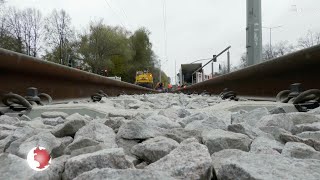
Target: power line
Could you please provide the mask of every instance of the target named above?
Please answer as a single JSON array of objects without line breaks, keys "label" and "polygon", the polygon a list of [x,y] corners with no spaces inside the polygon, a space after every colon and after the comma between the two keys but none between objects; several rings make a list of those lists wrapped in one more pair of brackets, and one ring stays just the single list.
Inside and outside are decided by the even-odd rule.
[{"label": "power line", "polygon": [[122,26],[125,27],[120,17],[119,16],[115,11],[107,0],[104,0],[108,6],[118,18],[119,19]]},{"label": "power line", "polygon": [[163,20],[164,36],[164,46],[165,58],[166,62],[165,60],[166,63],[168,61],[167,48],[167,25],[166,10],[166,0],[163,0]]},{"label": "power line", "polygon": [[121,5],[117,6],[119,7],[118,10],[119,10],[119,14],[122,14],[123,19],[125,20],[125,24],[129,26],[131,25],[127,22],[129,22],[127,14],[124,9],[123,9]]}]

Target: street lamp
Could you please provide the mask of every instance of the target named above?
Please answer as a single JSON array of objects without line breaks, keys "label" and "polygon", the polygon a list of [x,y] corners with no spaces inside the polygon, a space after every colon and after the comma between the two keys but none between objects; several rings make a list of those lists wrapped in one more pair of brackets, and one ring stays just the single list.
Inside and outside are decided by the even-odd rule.
[{"label": "street lamp", "polygon": [[270,50],[270,54],[272,51],[272,41],[271,43],[272,37],[272,29],[274,29],[282,27],[283,26],[277,26],[273,27],[264,27],[262,28],[269,29],[270,33],[270,43],[269,41],[270,45],[269,43]]}]

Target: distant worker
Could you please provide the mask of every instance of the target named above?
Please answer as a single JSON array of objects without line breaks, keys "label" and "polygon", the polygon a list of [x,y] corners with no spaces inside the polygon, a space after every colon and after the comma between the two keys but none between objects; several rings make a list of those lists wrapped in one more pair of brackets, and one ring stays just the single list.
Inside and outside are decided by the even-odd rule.
[{"label": "distant worker", "polygon": [[163,91],[163,84],[164,83],[161,82],[157,83],[157,84],[155,88],[155,90],[160,91],[160,92]]},{"label": "distant worker", "polygon": [[172,90],[172,85],[169,83],[167,86],[168,92],[171,92]]},{"label": "distant worker", "polygon": [[163,90],[164,87],[162,82],[160,82],[159,86],[160,90]]}]

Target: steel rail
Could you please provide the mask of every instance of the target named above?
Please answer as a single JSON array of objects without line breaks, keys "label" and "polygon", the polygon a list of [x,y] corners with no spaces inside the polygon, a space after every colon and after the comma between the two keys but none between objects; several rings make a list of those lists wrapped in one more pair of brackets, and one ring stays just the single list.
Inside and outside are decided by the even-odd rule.
[{"label": "steel rail", "polygon": [[275,100],[277,93],[285,89],[289,89],[290,84],[297,83],[301,83],[304,90],[311,89],[320,89],[320,45],[319,45],[305,49],[268,61],[255,65],[224,75],[219,76],[207,81],[192,85],[184,89],[179,90],[174,92],[195,93],[200,93],[205,91],[211,94],[220,94],[224,88],[234,91],[240,96],[253,97],[261,100],[265,99],[270,100]]},{"label": "steel rail", "polygon": [[53,97],[53,101],[59,101],[88,98],[102,89],[108,96],[115,96],[122,93],[129,94],[140,94],[154,92],[153,90],[134,85],[129,83],[117,81],[112,79],[80,70],[57,64],[21,54],[6,50],[0,48],[0,97],[5,94],[11,92],[24,96],[26,93],[28,87],[37,87],[39,92],[46,93]]}]

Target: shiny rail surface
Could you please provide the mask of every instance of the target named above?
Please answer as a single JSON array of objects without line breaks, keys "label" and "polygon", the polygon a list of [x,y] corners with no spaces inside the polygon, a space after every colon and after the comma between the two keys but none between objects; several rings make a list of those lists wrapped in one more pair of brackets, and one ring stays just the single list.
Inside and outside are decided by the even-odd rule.
[{"label": "shiny rail surface", "polygon": [[0,48],[0,97],[5,94],[11,92],[24,96],[26,94],[27,88],[32,87],[38,88],[38,92],[46,93],[53,97],[53,101],[58,101],[87,98],[101,90],[103,90],[108,96],[116,96],[122,93],[129,94],[139,94],[155,92],[155,91],[128,83],[118,81],[101,76],[76,69],[64,66],[28,56],[10,51],[6,50]]},{"label": "shiny rail surface", "polygon": [[252,97],[249,99],[271,100],[275,100],[277,93],[285,89],[289,89],[290,84],[297,83],[301,83],[304,90],[311,89],[320,89],[320,45],[295,52],[284,56],[249,67],[224,75],[216,77],[213,79],[193,85],[179,91],[186,93],[200,93],[205,91],[211,94],[220,94],[224,88],[234,91],[240,96],[247,97]]}]

